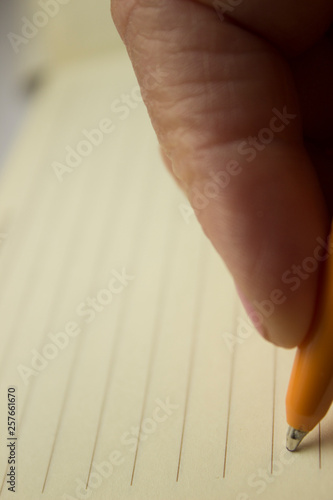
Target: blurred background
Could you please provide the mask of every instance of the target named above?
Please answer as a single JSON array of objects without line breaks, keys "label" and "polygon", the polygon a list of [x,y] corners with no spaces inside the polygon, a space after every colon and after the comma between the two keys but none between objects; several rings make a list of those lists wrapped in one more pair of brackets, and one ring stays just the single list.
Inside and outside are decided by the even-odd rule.
[{"label": "blurred background", "polygon": [[114,52],[125,51],[111,19],[110,10],[110,0],[95,2],[88,0],[0,0],[0,28],[1,32],[0,55],[1,66],[0,89],[0,168],[2,167],[9,149],[24,117],[29,101],[36,90],[47,82],[50,77],[62,67],[83,59],[94,58],[99,55]]}]

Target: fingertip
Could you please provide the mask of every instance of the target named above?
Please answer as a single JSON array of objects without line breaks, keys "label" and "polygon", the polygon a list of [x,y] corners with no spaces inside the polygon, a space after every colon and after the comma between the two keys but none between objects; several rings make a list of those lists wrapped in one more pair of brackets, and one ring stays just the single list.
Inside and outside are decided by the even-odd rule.
[{"label": "fingertip", "polygon": [[[247,294],[242,290],[241,286],[246,286],[243,282],[236,286],[237,292],[246,313],[259,334],[266,340],[277,346],[290,349],[300,345],[310,330],[318,300],[324,267],[324,262],[328,257],[328,240],[318,237],[316,246],[310,256],[303,258],[299,265],[294,264],[281,275],[286,284],[269,292],[264,286],[251,294],[247,286]],[[315,255],[320,255],[320,261],[316,261]]]},{"label": "fingertip", "polygon": [[[270,170],[267,176],[267,164],[258,165],[246,174],[245,169],[222,191],[200,208],[195,202],[199,195],[207,194],[207,179],[202,181],[192,193],[192,202],[204,231],[228,267],[234,279],[241,301],[248,316],[262,337],[278,346],[289,348],[299,345],[308,333],[314,314],[320,274],[327,249],[327,237],[329,230],[329,215],[314,170],[303,151],[297,158],[287,149],[285,153],[280,152],[279,164],[274,165],[275,157],[270,157]],[[212,187],[210,178],[209,182],[210,192]],[[280,164],[281,158],[284,158],[284,163]]]}]

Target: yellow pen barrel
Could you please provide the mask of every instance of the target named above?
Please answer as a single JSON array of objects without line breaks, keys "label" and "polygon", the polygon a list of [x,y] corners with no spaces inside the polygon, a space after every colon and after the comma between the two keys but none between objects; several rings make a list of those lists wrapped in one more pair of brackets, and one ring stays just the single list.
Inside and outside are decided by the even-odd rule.
[{"label": "yellow pen barrel", "polygon": [[[325,416],[331,405],[333,397],[333,257],[331,253],[327,262],[320,301],[313,326],[305,342],[298,348],[293,367],[286,398],[287,422],[293,428],[304,431],[310,431]],[[333,250],[331,235],[330,252]]]}]

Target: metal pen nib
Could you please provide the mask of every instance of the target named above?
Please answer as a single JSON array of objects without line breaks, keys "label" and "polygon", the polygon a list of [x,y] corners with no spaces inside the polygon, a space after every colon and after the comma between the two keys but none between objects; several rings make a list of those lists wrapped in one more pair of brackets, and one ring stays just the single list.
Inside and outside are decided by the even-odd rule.
[{"label": "metal pen nib", "polygon": [[306,436],[307,432],[298,430],[293,428],[294,427],[289,426],[287,433],[286,440],[286,447],[290,452],[296,451],[296,450],[303,439]]}]

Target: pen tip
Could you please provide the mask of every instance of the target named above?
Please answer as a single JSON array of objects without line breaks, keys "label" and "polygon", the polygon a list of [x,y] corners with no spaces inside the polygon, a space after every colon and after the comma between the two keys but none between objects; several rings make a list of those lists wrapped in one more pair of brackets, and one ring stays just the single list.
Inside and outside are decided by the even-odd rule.
[{"label": "pen tip", "polygon": [[286,440],[286,446],[288,450],[292,452],[296,450],[303,439],[306,436],[307,432],[302,431],[292,428],[294,427],[289,426],[287,433]]}]

